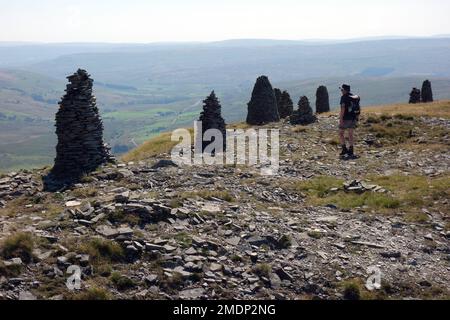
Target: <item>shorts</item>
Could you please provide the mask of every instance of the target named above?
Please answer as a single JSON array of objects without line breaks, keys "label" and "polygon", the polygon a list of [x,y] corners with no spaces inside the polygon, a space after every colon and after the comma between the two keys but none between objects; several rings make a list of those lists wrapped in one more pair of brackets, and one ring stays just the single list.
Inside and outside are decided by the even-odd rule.
[{"label": "shorts", "polygon": [[357,121],[355,120],[344,120],[342,125],[339,126],[339,129],[343,130],[348,129],[355,129],[357,126]]}]

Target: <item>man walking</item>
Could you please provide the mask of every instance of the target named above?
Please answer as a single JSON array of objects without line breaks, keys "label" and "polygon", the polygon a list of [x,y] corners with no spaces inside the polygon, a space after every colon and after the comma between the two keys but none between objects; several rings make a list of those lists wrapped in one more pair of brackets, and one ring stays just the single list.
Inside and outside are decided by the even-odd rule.
[{"label": "man walking", "polygon": [[[343,158],[355,158],[354,151],[354,130],[356,127],[360,112],[360,97],[351,93],[351,86],[344,84],[341,88],[342,95],[340,103],[341,108],[340,115],[339,131],[340,141],[342,147],[342,151],[340,155]],[[349,145],[347,149],[345,137],[345,131],[348,130],[348,137]]]}]

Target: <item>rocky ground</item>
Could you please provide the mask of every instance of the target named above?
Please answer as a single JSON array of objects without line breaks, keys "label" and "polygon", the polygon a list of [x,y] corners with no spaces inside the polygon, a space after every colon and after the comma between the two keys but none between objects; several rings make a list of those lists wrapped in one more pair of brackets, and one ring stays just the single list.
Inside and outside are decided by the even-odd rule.
[{"label": "rocky ground", "polygon": [[[446,299],[450,297],[450,235],[449,210],[450,120],[446,118],[415,116],[392,116],[369,114],[361,120],[356,151],[361,158],[348,161],[339,160],[336,132],[337,117],[333,115],[320,116],[319,122],[307,127],[295,127],[285,123],[275,125],[281,132],[281,160],[279,176],[261,176],[258,167],[235,166],[213,167],[176,167],[164,162],[154,166],[163,157],[103,167],[72,188],[55,193],[41,192],[43,170],[17,172],[0,176],[0,299],[261,299],[393,299]],[[68,269],[72,265],[81,266],[81,289],[72,291],[67,288]],[[381,289],[369,291],[365,282],[372,274],[374,266],[380,270]]]}]

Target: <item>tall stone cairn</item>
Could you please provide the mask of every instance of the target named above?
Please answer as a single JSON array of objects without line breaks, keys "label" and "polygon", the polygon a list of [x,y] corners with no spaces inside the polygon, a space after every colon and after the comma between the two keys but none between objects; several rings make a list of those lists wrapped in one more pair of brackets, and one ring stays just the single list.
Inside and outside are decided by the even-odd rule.
[{"label": "tall stone cairn", "polygon": [[417,88],[413,88],[410,94],[409,104],[416,104],[421,102],[421,90]]},{"label": "tall stone cairn", "polygon": [[[224,120],[221,114],[221,106],[219,101],[213,90],[210,95],[203,101],[203,110],[200,115],[199,121],[203,122],[202,123],[202,136],[207,130],[212,129],[218,129],[222,133],[223,137],[223,151],[227,150],[226,149],[226,125]],[[205,147],[211,143],[210,141],[203,141],[203,145],[202,150],[204,151]]]},{"label": "tall stone cairn", "polygon": [[276,98],[277,104],[278,108],[281,102],[281,99],[282,91],[278,88],[274,88],[274,93]]},{"label": "tall stone cairn", "polygon": [[426,103],[429,102],[433,102],[433,95],[431,83],[429,80],[427,80],[423,82],[422,91],[421,96],[422,94],[422,102]]},{"label": "tall stone cairn", "polygon": [[261,125],[266,124],[272,122],[278,122],[280,118],[278,111],[277,103],[274,91],[270,82],[267,76],[262,76],[257,79],[253,90],[251,99],[248,105],[248,113],[246,122],[251,125]]},{"label": "tall stone cairn", "polygon": [[278,104],[278,111],[281,119],[284,119],[292,115],[294,108],[293,102],[288,92],[284,90],[281,94],[279,103]]},{"label": "tall stone cairn", "polygon": [[329,94],[326,86],[319,86],[316,93],[316,113],[320,114],[321,113],[329,112],[330,110]]},{"label": "tall stone cairn", "polygon": [[78,179],[84,174],[94,171],[99,166],[108,162],[113,162],[114,158],[110,153],[109,147],[103,142],[103,126],[96,103],[96,99],[92,93],[93,81],[85,70],[80,69],[74,74],[67,77],[69,84],[67,85],[66,92],[59,105],[59,109],[56,115],[56,132],[58,139],[55,162],[54,166],[51,172],[52,177],[58,180],[65,180]]},{"label": "tall stone cairn", "polygon": [[308,99],[306,96],[302,96],[299,101],[298,106],[298,110],[296,110],[290,118],[290,120],[291,124],[298,125],[308,125],[313,123],[317,121],[317,117],[315,116],[311,107]]}]

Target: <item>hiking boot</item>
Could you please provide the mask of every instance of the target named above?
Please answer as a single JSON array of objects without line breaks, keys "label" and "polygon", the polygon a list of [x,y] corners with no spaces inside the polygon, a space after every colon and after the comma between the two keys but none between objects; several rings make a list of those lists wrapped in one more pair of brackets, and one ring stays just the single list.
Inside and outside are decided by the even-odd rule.
[{"label": "hiking boot", "polygon": [[348,150],[345,144],[344,146],[343,144],[342,148],[342,152],[341,150],[340,156],[346,156],[348,154]]},{"label": "hiking boot", "polygon": [[354,149],[352,145],[348,150],[348,151],[347,153],[350,158],[353,158],[355,156],[354,153]]}]

